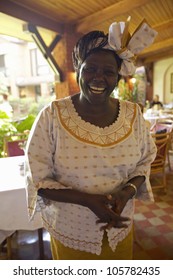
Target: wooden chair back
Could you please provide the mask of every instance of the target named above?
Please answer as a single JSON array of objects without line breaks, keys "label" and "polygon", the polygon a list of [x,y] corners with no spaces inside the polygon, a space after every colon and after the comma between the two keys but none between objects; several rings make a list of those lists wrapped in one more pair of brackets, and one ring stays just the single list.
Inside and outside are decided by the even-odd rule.
[{"label": "wooden chair back", "polygon": [[159,166],[163,167],[165,164],[166,159],[167,155],[167,151],[170,139],[170,133],[164,133],[160,134],[152,134],[152,136],[154,140],[157,147],[157,152],[156,157],[153,163],[152,162],[152,167],[156,166],[160,167]]},{"label": "wooden chair back", "polygon": [[[155,159],[151,165],[151,175],[156,174],[161,174],[161,177],[159,181],[159,185],[155,186],[155,188],[165,188],[166,190],[166,173],[165,171],[166,163],[168,148],[170,141],[171,132],[166,132],[168,133],[158,133],[152,134],[152,136],[154,140],[157,147],[157,153]],[[155,179],[157,179],[156,177],[155,175]]]},{"label": "wooden chair back", "polygon": [[12,136],[8,136],[4,137],[4,156],[7,157],[19,156],[24,155],[24,149],[23,149],[26,143],[27,139],[27,135],[23,133],[19,133],[21,134],[16,134]]}]

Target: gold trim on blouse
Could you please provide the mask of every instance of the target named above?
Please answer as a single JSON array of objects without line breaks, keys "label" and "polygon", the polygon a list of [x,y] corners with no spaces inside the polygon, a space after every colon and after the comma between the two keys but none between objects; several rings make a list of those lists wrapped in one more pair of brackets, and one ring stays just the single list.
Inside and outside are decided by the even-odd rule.
[{"label": "gold trim on blouse", "polygon": [[128,137],[132,130],[132,126],[136,115],[136,107],[134,103],[128,102],[120,101],[120,110],[119,115],[116,121],[112,124],[104,128],[99,127],[85,121],[80,117],[76,111],[72,102],[71,97],[66,97],[65,99],[61,99],[55,102],[58,109],[58,114],[61,124],[68,133],[75,138],[82,142],[92,145],[102,147],[109,147],[113,146]]}]

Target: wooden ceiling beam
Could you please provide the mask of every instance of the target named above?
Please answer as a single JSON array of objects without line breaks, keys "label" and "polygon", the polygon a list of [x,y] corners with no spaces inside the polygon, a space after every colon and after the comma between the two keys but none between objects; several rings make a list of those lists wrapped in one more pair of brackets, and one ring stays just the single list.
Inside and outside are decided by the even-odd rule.
[{"label": "wooden ceiling beam", "polygon": [[116,21],[116,16],[122,15],[128,13],[130,16],[130,12],[134,9],[146,4],[149,2],[151,2],[151,0],[132,0],[129,5],[129,0],[124,0],[116,3],[91,15],[78,22],[76,26],[76,31],[80,33],[85,33],[89,30],[102,23],[110,19],[115,18]]},{"label": "wooden ceiling beam", "polygon": [[161,24],[153,26],[153,27],[157,32],[161,32],[168,29],[173,28],[173,18],[172,20],[166,21],[161,23]]},{"label": "wooden ceiling beam", "polygon": [[142,60],[145,64],[148,63],[157,61],[163,59],[173,56],[173,38],[172,38],[165,40],[161,42],[158,42],[154,44],[149,48],[144,51],[138,56],[137,60]]},{"label": "wooden ceiling beam", "polygon": [[0,12],[4,13],[11,16],[33,24],[44,28],[49,29],[58,33],[62,34],[64,30],[63,25],[52,19],[46,17],[46,15],[41,15],[36,11],[32,11],[29,9],[20,5],[9,0],[8,1],[4,0],[1,0],[0,7]]},{"label": "wooden ceiling beam", "polygon": [[149,47],[147,48],[142,52],[141,51],[140,57],[147,56],[147,54],[151,54],[150,55],[160,51],[164,51],[163,50],[165,51],[171,48],[172,50],[173,48],[173,38],[169,38],[171,39],[164,40],[160,42],[155,43]]},{"label": "wooden ceiling beam", "polygon": [[152,55],[150,55],[145,58],[141,59],[144,65],[145,65],[152,62],[156,62],[160,60],[166,59],[170,57],[173,57],[173,50],[171,49],[169,50],[168,50],[165,52],[163,52],[163,49],[161,52],[151,56]]}]

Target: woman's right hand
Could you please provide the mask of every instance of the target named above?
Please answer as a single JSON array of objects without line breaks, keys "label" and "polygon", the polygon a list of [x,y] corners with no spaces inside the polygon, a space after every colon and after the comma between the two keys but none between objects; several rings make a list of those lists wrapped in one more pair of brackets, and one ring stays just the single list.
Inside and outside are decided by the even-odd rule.
[{"label": "woman's right hand", "polygon": [[124,228],[128,226],[123,222],[129,221],[129,218],[120,216],[120,214],[113,211],[111,206],[110,203],[110,198],[112,198],[108,195],[92,194],[86,194],[85,201],[85,206],[89,208],[98,218],[97,224],[98,223],[106,223],[106,225],[101,227],[101,230],[108,228],[114,227],[117,228]]}]

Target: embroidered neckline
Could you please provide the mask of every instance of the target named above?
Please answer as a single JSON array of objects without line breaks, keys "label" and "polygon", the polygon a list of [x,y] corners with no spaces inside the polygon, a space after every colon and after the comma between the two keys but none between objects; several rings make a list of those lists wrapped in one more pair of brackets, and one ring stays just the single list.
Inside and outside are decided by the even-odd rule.
[{"label": "embroidered neckline", "polygon": [[74,106],[70,96],[67,97],[54,102],[58,109],[58,116],[61,124],[66,131],[72,136],[82,142],[92,145],[102,147],[109,147],[114,145],[128,137],[132,130],[132,125],[134,121],[136,114],[136,108],[135,104],[129,102],[119,101],[119,107],[120,109],[118,117],[116,121],[110,125],[103,128],[96,126],[95,125],[85,121],[79,116]]}]

